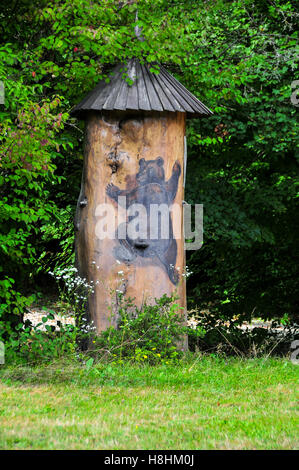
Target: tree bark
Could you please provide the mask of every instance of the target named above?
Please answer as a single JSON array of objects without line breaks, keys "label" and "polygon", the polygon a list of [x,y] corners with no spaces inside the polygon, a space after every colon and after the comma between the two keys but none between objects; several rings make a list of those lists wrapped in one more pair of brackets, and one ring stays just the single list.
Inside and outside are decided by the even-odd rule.
[{"label": "tree bark", "polygon": [[[151,302],[165,294],[169,296],[176,291],[179,297],[179,305],[186,309],[186,290],[184,273],[185,261],[183,230],[182,203],[185,194],[183,189],[185,117],[185,113],[150,113],[117,112],[91,113],[87,115],[82,182],[75,219],[76,241],[76,262],[81,276],[94,283],[94,293],[89,296],[88,305],[88,316],[94,323],[98,333],[111,325],[116,326],[117,314],[118,291],[133,299],[135,304],[140,308],[144,302]],[[130,207],[132,203],[142,204],[147,208],[152,204],[178,204],[179,212],[170,216],[170,234],[169,239],[150,240],[148,236],[134,240],[129,237],[118,239],[119,221],[120,212]],[[115,226],[114,239],[106,238],[101,240],[98,236],[102,218],[99,211],[103,204],[108,204],[114,208],[115,215],[108,215]],[[126,206],[120,208],[117,203],[119,196],[126,197]],[[180,239],[175,239],[171,231],[180,235]],[[128,228],[128,218],[123,222]]]}]

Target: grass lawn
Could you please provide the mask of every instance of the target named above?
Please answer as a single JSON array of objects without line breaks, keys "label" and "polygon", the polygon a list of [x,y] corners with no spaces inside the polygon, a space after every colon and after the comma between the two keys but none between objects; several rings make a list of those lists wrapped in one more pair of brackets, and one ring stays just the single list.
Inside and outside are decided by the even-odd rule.
[{"label": "grass lawn", "polygon": [[299,367],[286,359],[223,359],[207,356],[195,361],[183,361],[178,365],[167,365],[152,367],[145,365],[100,365],[87,370],[85,366],[66,364],[51,364],[41,367],[19,367],[0,366],[0,449],[198,449],[298,449],[298,389]]}]

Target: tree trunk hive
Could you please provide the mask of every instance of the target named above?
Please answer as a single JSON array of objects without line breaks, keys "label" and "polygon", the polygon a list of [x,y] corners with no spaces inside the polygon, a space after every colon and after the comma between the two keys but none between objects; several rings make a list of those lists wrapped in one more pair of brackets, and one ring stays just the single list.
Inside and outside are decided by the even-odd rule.
[{"label": "tree trunk hive", "polygon": [[[94,285],[94,291],[88,298],[88,316],[94,323],[98,332],[104,330],[112,324],[116,325],[119,293],[134,300],[134,304],[141,307],[144,302],[152,302],[166,293],[169,297],[175,290],[179,297],[179,304],[184,310],[186,306],[185,259],[183,226],[184,172],[186,166],[184,160],[184,142],[186,118],[212,114],[208,109],[161,66],[159,74],[150,73],[150,65],[142,65],[133,58],[125,65],[119,65],[112,72],[109,83],[102,82],[78,105],[73,109],[72,114],[86,121],[86,129],[82,183],[75,220],[76,240],[76,260],[80,275]],[[139,224],[135,223],[139,214]]]}]

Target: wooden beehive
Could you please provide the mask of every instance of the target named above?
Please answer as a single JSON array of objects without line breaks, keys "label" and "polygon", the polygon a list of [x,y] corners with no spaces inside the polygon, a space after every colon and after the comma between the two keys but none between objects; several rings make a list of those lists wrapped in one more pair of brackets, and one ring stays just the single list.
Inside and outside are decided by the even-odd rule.
[{"label": "wooden beehive", "polygon": [[[118,292],[133,299],[135,304],[140,308],[145,301],[150,302],[164,294],[170,295],[176,290],[181,307],[186,307],[185,263],[182,208],[184,196],[184,142],[186,117],[199,117],[213,113],[206,107],[160,65],[160,74],[150,73],[150,66],[133,59],[125,65],[119,65],[113,70],[109,84],[103,81],[78,105],[73,109],[72,114],[85,120],[86,124],[83,177],[75,221],[76,239],[76,258],[80,275],[94,284],[94,293],[90,295],[88,307],[89,319],[95,323],[98,332],[117,322]],[[141,204],[148,209],[152,204],[176,207],[176,212],[170,212],[168,238],[159,233],[155,239],[148,234],[134,239],[127,234],[120,236],[120,232],[129,224],[125,210],[129,210],[132,204]],[[103,237],[103,210],[106,206],[111,228],[108,236]],[[125,205],[118,204],[120,197],[126,197]]]}]

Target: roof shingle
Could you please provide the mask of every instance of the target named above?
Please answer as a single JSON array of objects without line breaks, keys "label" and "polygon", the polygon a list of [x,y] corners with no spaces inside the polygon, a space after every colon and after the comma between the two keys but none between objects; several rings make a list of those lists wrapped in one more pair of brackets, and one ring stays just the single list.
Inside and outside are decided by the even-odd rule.
[{"label": "roof shingle", "polygon": [[[185,112],[188,118],[214,114],[190,92],[161,65],[159,74],[152,73],[150,64],[142,64],[136,59],[131,59],[125,64],[120,64],[115,67],[111,73],[109,83],[103,80],[76,106],[72,109],[71,114],[81,118],[83,113],[89,111],[118,110],[127,111],[125,110]],[[134,83],[130,85],[125,78],[126,74]]]}]

